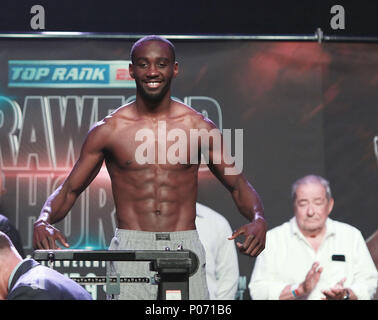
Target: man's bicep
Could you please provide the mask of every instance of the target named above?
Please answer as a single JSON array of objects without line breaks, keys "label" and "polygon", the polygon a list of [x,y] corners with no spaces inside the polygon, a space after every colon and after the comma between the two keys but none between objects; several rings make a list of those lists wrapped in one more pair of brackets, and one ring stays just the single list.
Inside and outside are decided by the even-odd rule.
[{"label": "man's bicep", "polygon": [[213,174],[230,192],[234,191],[238,184],[238,180],[240,176],[240,174],[236,174],[236,171],[234,171],[234,166],[232,165],[228,165],[223,162],[221,163],[213,163],[210,156],[210,160],[208,164],[207,164],[209,169]]},{"label": "man's bicep", "polygon": [[99,131],[91,131],[88,135],[82,147],[79,158],[75,164],[71,172],[66,181],[69,185],[71,190],[80,192],[88,186],[91,181],[95,178],[101,168],[105,156],[104,153],[104,138]]},{"label": "man's bicep", "polygon": [[70,189],[79,193],[85,189],[97,175],[101,168],[103,161],[103,156],[97,155],[86,154],[81,157],[76,163],[67,180],[70,186]]}]

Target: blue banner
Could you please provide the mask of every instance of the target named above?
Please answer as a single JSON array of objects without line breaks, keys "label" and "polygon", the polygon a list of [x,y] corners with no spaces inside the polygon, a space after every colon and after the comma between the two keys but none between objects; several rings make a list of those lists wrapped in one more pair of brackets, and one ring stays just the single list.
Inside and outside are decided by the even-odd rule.
[{"label": "blue banner", "polygon": [[108,61],[86,60],[8,60],[8,87],[15,87],[62,88],[107,88],[111,87],[118,88],[135,88],[135,83],[129,74],[128,68],[130,61]]}]

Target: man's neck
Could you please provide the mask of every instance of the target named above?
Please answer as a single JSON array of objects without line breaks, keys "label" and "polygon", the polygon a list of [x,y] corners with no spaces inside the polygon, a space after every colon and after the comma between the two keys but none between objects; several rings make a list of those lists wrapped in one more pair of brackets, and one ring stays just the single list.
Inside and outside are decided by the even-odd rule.
[{"label": "man's neck", "polygon": [[148,115],[157,117],[157,116],[166,114],[169,112],[171,105],[172,100],[169,95],[166,95],[163,99],[156,101],[146,99],[139,95],[137,95],[136,98],[136,106],[137,110],[140,115]]},{"label": "man's neck", "polygon": [[323,228],[319,230],[309,231],[303,231],[302,229],[302,233],[306,239],[308,241],[315,251],[317,251],[319,248],[324,238],[326,231],[326,227],[324,226]]},{"label": "man's neck", "polygon": [[9,279],[15,267],[23,260],[18,257],[12,255],[9,257],[8,255],[6,258],[2,259],[1,255],[0,258],[2,261],[0,264],[0,300],[5,299],[8,293],[8,289]]}]

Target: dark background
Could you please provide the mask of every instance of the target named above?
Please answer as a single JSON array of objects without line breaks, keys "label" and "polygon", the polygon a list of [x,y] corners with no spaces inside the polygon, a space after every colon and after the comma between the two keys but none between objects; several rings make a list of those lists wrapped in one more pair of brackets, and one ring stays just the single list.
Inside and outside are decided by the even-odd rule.
[{"label": "dark background", "polygon": [[[30,26],[30,8],[37,4],[44,6],[46,17],[46,31],[111,32],[133,34],[256,34],[283,35],[313,34],[319,26],[326,35],[349,36],[378,36],[377,1],[340,1],[334,0],[308,1],[236,0],[232,1],[216,0],[194,0],[190,1],[178,0],[145,1],[113,0],[102,1],[94,0],[67,0],[63,1],[47,0],[2,0],[1,4],[0,19],[0,32],[26,32],[33,31]],[[336,4],[344,6],[346,30],[333,30],[330,26],[331,13],[330,8]]]},{"label": "dark background", "polygon": [[[30,8],[37,4],[44,6],[46,17],[46,31],[73,31],[128,34],[138,36],[142,34],[188,35],[312,35],[319,26],[326,35],[341,37],[378,37],[378,1],[372,1],[217,1],[167,1],[108,1],[70,0],[58,2],[54,0],[42,1],[7,0],[1,2],[0,21],[0,32],[33,32],[30,26]],[[271,141],[270,148],[256,142],[257,151],[262,154],[260,163],[258,155],[254,157],[254,163],[244,165],[248,169],[268,167],[271,171],[254,173],[249,177],[263,196],[271,192],[273,200],[266,203],[270,229],[291,217],[289,193],[290,185],[293,180],[307,173],[310,166],[316,173],[323,174],[331,181],[336,201],[334,217],[358,227],[366,239],[376,228],[377,197],[372,196],[377,187],[377,168],[365,154],[371,155],[372,149],[370,136],[377,133],[377,114],[372,112],[373,108],[363,106],[376,105],[376,92],[370,89],[377,85],[376,64],[365,64],[364,54],[357,56],[357,52],[370,52],[367,47],[350,47],[344,51],[342,46],[330,46],[324,49],[334,58],[327,69],[323,67],[310,90],[312,102],[316,106],[313,98],[322,95],[320,103],[327,105],[327,97],[332,95],[332,90],[339,92],[315,122],[315,128],[322,128],[323,139],[316,139],[316,150],[308,150],[308,156],[317,150],[322,152],[310,163],[298,161],[303,167],[293,166],[291,161],[299,155],[286,151],[286,159],[279,147],[275,148],[276,135],[265,136],[265,140]],[[219,188],[219,193],[205,196],[199,191],[199,200],[221,212],[227,211],[218,200],[227,196],[217,181],[210,180],[202,184],[200,191],[210,188]],[[333,30],[330,26],[330,8],[335,4],[344,5],[346,30]],[[249,258],[239,255],[242,275],[249,275],[251,267]],[[298,123],[289,119],[285,123],[279,119],[280,113],[272,109],[271,117],[283,128]],[[256,123],[250,130],[264,129],[264,121],[267,117],[265,112],[259,125],[256,114],[253,119]],[[242,218],[228,216],[233,228],[240,226]],[[272,165],[265,159],[275,159],[282,156],[282,167]],[[273,106],[275,102],[268,96],[260,102],[265,106]],[[297,86],[287,99],[298,102]],[[285,187],[273,180],[285,174]],[[230,116],[224,128],[234,128]],[[292,137],[283,135],[278,138],[290,141]],[[284,203],[282,213],[275,209]],[[373,56],[377,49],[375,44],[371,49]],[[365,166],[367,158],[373,167]],[[301,159],[306,159],[306,154],[300,154]],[[202,52],[192,52],[200,57]],[[177,46],[179,51],[185,43]],[[287,103],[287,108],[294,106]],[[351,169],[350,163],[356,164]],[[245,299],[249,296],[247,289]],[[210,88],[202,88],[207,92]],[[358,62],[351,65],[350,61]],[[337,91],[340,86],[344,89]]]}]

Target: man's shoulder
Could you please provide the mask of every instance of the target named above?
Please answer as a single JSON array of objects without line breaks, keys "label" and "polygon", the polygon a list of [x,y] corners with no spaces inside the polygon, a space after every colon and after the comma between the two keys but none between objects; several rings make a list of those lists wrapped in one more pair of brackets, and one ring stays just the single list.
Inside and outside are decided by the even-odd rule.
[{"label": "man's shoulder", "polygon": [[133,102],[128,104],[120,106],[96,124],[100,126],[106,126],[104,125],[110,126],[129,121],[130,122],[134,122],[138,120],[138,118],[135,106],[135,102]]},{"label": "man's shoulder", "polygon": [[176,117],[187,117],[195,119],[197,118],[200,119],[202,115],[203,114],[197,111],[193,108],[186,104],[176,100],[173,100],[171,111],[171,116]]},{"label": "man's shoulder", "polygon": [[346,232],[349,234],[361,234],[361,231],[356,227],[348,223],[335,220],[328,218],[328,223],[331,224],[332,228],[334,228],[334,229],[336,233],[341,232]]},{"label": "man's shoulder", "polygon": [[21,275],[15,285],[15,287],[29,286],[35,289],[41,289],[52,288],[60,285],[64,283],[69,284],[76,284],[61,273],[57,271],[46,266],[42,265],[38,263],[34,263],[31,268]]},{"label": "man's shoulder", "polygon": [[22,275],[21,276],[9,292],[8,299],[13,300],[36,300],[75,299],[90,299],[90,295],[82,287],[59,272],[42,265],[37,265]]},{"label": "man's shoulder", "polygon": [[101,120],[95,123],[91,128],[89,132],[89,136],[104,135],[108,135],[112,132],[125,125],[129,123],[137,121],[135,114],[135,109],[132,104],[128,104],[118,108]]},{"label": "man's shoulder", "polygon": [[190,120],[192,124],[191,127],[200,129],[204,128],[205,129],[209,129],[216,128],[215,124],[202,113],[187,105],[181,102],[175,100],[173,104],[173,113],[174,117],[185,117],[185,118]]}]

